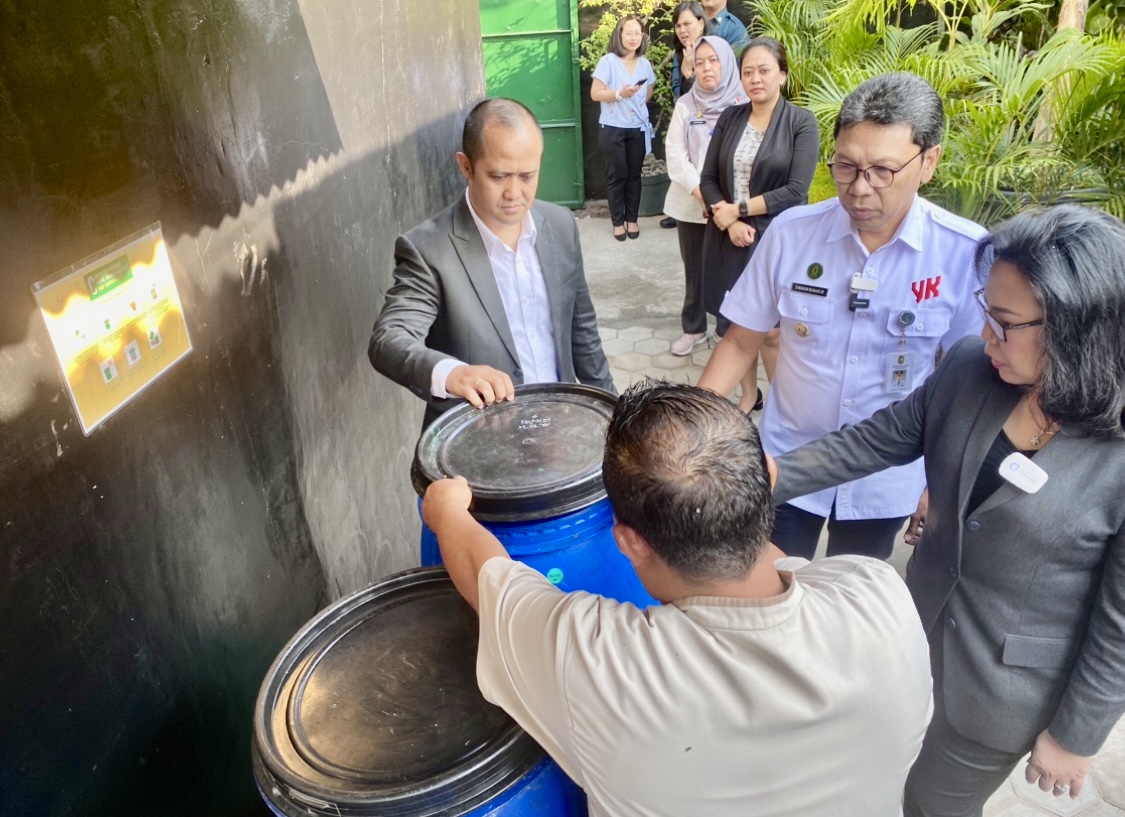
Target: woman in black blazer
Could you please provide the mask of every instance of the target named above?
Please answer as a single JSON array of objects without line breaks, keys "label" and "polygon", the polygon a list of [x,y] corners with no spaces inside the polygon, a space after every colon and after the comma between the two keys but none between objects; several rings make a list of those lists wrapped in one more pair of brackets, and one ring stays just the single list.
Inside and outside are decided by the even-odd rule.
[{"label": "woman in black blazer", "polygon": [[[819,135],[815,117],[808,111],[789,103],[780,93],[787,77],[787,58],[783,44],[771,38],[759,37],[749,43],[740,60],[741,80],[751,102],[726,109],[717,122],[701,173],[700,191],[709,212],[703,252],[704,299],[707,311],[718,318],[716,332],[720,337],[730,324],[718,312],[724,296],[734,285],[752,257],[758,239],[776,215],[792,206],[806,203],[819,152]],[[761,401],[757,386],[757,367],[752,365],[742,384],[741,408],[745,411],[761,409]],[[768,339],[762,353],[767,365],[767,375],[771,376],[777,353],[777,338]]]},{"label": "woman in black blazer", "polygon": [[981,339],[966,338],[955,345],[923,387],[866,419],[778,457],[774,501],[781,502],[924,456],[930,498],[925,524],[905,576],[931,645],[935,708],[920,754],[907,779],[903,812],[906,817],[980,817],[985,802],[1030,752],[1022,776],[1057,797],[1076,796],[1086,781],[1091,761],[1125,711],[1125,332],[1125,224],[1107,214],[1071,204],[1017,215],[982,242],[976,258],[983,287],[977,294],[985,322]]}]

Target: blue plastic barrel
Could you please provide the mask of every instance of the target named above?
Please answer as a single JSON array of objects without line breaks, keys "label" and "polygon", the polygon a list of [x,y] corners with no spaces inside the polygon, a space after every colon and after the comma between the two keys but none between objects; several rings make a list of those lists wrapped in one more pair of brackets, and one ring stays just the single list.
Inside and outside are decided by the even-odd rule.
[{"label": "blue plastic barrel", "polygon": [[[642,607],[658,603],[644,589],[627,559],[619,551],[612,535],[613,515],[601,479],[605,431],[617,398],[601,389],[571,384],[539,384],[517,388],[516,398],[478,410],[467,404],[443,414],[425,430],[418,443],[411,479],[420,497],[434,480],[449,476],[465,476],[474,493],[473,516],[496,536],[512,557],[536,569],[564,591],[584,590]],[[423,524],[420,559],[423,566],[442,563],[435,535]]]},{"label": "blue plastic barrel", "polygon": [[585,795],[508,715],[482,698],[476,683],[477,616],[457,593],[443,568],[422,568],[395,574],[328,607],[302,628],[279,654],[264,681],[255,707],[253,753],[254,776],[266,806],[278,817],[321,815],[364,817],[579,817],[586,814]]}]

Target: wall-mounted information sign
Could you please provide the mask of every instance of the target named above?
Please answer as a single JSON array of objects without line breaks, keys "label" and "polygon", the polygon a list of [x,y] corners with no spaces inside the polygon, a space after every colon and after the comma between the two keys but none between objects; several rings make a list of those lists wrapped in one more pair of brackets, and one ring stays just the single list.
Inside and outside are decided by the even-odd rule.
[{"label": "wall-mounted information sign", "polygon": [[154,224],[32,286],[32,291],[41,312],[84,434],[88,434],[193,350],[159,222]]}]

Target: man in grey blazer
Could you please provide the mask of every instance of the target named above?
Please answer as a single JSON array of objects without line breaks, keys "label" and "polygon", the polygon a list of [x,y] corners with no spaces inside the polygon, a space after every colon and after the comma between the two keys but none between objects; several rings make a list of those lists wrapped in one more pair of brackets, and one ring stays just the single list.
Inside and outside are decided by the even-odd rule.
[{"label": "man in grey blazer", "polygon": [[463,148],[455,157],[467,184],[465,197],[396,240],[394,279],[368,345],[373,368],[427,401],[424,426],[462,398],[479,408],[514,396],[516,384],[543,382],[578,382],[613,391],[613,384],[601,343],[585,276],[574,215],[560,206],[535,201],[543,144],[540,128],[531,112],[517,101],[502,98],[484,101],[471,110],[464,127]]}]

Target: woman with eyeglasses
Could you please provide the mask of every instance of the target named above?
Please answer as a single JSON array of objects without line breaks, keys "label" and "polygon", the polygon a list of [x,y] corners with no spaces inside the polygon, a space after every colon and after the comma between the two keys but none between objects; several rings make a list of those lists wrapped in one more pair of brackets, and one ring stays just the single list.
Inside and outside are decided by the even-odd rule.
[{"label": "woman with eyeglasses", "polygon": [[600,58],[594,70],[590,94],[591,99],[600,103],[599,144],[606,158],[607,198],[615,240],[639,239],[638,214],[642,188],[641,175],[644,157],[651,152],[652,131],[647,104],[652,98],[656,77],[650,62],[644,56],[649,42],[641,18],[635,15],[626,15],[619,19],[609,41],[607,53]]},{"label": "woman with eyeglasses", "polygon": [[[703,293],[706,312],[717,316],[716,334],[721,337],[731,324],[719,312],[722,301],[747,266],[760,238],[777,214],[791,207],[806,203],[819,152],[819,134],[814,114],[787,101],[781,93],[787,79],[788,65],[785,47],[774,38],[760,37],[751,40],[742,54],[738,67],[748,103],[729,107],[717,120],[700,176],[700,190],[708,216],[703,245]],[[757,364],[755,360],[742,378],[740,408],[746,412],[762,409],[762,399],[757,386]],[[771,375],[777,352],[776,331],[766,344],[767,375]],[[699,343],[706,336],[697,332],[692,334]]]},{"label": "woman with eyeglasses", "polygon": [[1070,204],[1018,215],[982,241],[975,258],[983,287],[977,295],[985,322],[981,338],[958,342],[922,387],[867,419],[778,458],[778,502],[924,457],[930,497],[928,514],[907,569],[907,581],[930,641],[935,710],[921,753],[906,782],[905,817],[980,817],[984,803],[1029,751],[1026,781],[1056,796],[1076,797],[1085,783],[1091,760],[1125,711],[1125,247],[1125,223],[1104,213]]}]

